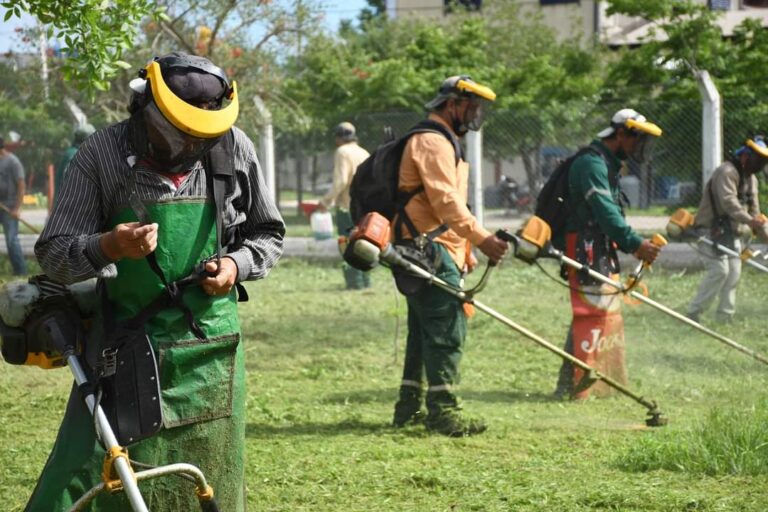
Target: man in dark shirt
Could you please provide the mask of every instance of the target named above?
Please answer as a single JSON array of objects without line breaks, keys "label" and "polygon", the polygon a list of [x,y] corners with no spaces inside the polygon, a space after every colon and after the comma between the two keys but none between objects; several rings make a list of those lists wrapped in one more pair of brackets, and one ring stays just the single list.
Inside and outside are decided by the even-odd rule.
[{"label": "man in dark shirt", "polygon": [[4,140],[0,137],[0,202],[3,206],[0,210],[0,222],[3,228],[8,253],[14,275],[23,275],[27,273],[27,268],[18,237],[18,228],[20,213],[25,192],[25,175],[23,166],[17,157],[6,149]]}]

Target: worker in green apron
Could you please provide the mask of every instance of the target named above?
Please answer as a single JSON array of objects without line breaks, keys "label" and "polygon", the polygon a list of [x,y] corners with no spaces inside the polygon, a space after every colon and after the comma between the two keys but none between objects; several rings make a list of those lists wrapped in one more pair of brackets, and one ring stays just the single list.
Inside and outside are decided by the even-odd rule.
[{"label": "worker in green apron", "polygon": [[[158,370],[161,419],[125,441],[131,460],[152,466],[181,462],[197,465],[206,476],[221,510],[245,511],[244,458],[245,428],[244,352],[236,306],[247,295],[240,282],[265,277],[282,252],[284,224],[264,184],[251,140],[233,125],[238,111],[236,84],[230,82],[223,71],[204,58],[175,53],[153,60],[132,83],[131,119],[98,131],[83,144],[69,168],[67,183],[34,250],[43,269],[53,279],[66,284],[97,276],[103,305],[86,342],[85,360],[92,379],[132,379],[132,374],[110,373],[110,358],[135,341],[148,338]],[[58,437],[26,511],[66,510],[101,479],[104,451],[96,437],[94,423],[77,390],[73,389]],[[167,477],[140,482],[139,487],[149,509],[155,512],[199,509],[193,484],[181,478]],[[99,494],[89,510],[119,512],[132,510],[124,494]],[[143,417],[145,405],[139,405],[135,416]]]}]

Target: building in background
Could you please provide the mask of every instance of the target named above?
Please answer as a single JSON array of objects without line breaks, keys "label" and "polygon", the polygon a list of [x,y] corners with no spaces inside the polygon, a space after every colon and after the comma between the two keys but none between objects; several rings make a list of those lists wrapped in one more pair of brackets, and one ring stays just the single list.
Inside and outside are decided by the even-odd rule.
[{"label": "building in background", "polygon": [[[565,39],[579,37],[586,42],[596,38],[601,42],[610,46],[640,45],[654,24],[642,19],[620,15],[607,15],[607,2],[596,0],[506,0],[520,4],[521,15],[539,13],[544,24],[553,28],[560,38]],[[761,19],[764,26],[768,27],[768,0],[695,0],[700,3],[708,5],[711,9],[725,11],[718,21],[726,37],[733,33],[733,29],[748,17]],[[419,16],[438,17],[450,14],[449,6],[456,3],[449,0],[386,0],[387,15],[392,19]],[[482,0],[462,0],[458,2],[474,10],[482,10]]]}]

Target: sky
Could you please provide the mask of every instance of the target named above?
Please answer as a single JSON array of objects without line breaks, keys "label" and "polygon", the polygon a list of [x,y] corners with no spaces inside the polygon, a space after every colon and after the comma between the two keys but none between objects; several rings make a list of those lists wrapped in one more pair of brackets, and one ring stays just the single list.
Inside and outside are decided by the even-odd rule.
[{"label": "sky", "polygon": [[[334,31],[338,29],[340,21],[344,19],[355,19],[360,10],[367,5],[366,0],[323,0],[325,16],[325,25],[329,30]],[[4,53],[10,50],[18,51],[22,50],[18,36],[14,31],[18,26],[29,27],[36,25],[33,17],[25,14],[21,20],[15,17],[13,17],[7,21],[0,21],[0,53]],[[0,6],[0,20],[4,19],[6,10]]]}]

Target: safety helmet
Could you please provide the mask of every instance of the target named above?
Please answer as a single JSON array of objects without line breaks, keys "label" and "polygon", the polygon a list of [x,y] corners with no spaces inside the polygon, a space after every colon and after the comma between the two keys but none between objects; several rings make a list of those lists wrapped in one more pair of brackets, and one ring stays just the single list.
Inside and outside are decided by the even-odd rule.
[{"label": "safety helmet", "polygon": [[[230,83],[224,71],[203,57],[176,52],[153,60],[139,72],[139,78],[133,80],[130,85],[134,93],[130,107],[134,128],[131,132],[133,147],[140,155],[149,157],[169,171],[175,171],[196,161],[218,142],[219,138],[230,130],[238,116],[239,108],[236,83]],[[137,131],[143,128],[145,132],[144,141]],[[225,99],[231,100],[226,106],[222,106]]]},{"label": "safety helmet", "polygon": [[356,141],[357,139],[355,126],[349,122],[342,122],[337,125],[334,130],[335,137],[336,137],[346,142]]},{"label": "safety helmet", "polygon": [[642,163],[648,160],[653,151],[657,138],[661,136],[663,132],[661,128],[655,124],[648,121],[645,116],[630,108],[625,108],[616,112],[611,120],[610,126],[604,129],[596,135],[600,138],[608,138],[613,136],[621,126],[629,133],[638,138],[632,154],[628,156],[637,162]]},{"label": "safety helmet", "polygon": [[757,135],[746,140],[744,145],[735,151],[734,154],[737,158],[744,154],[748,156],[745,167],[745,171],[751,175],[760,171],[765,171],[768,164],[768,145],[762,135]]},{"label": "safety helmet", "polygon": [[439,109],[450,99],[464,99],[470,101],[470,107],[467,112],[466,119],[462,120],[453,127],[460,136],[468,130],[478,131],[483,124],[486,114],[486,107],[496,99],[496,93],[488,87],[477,83],[467,75],[450,76],[442,82],[435,97],[424,105],[427,111],[433,111]]}]

